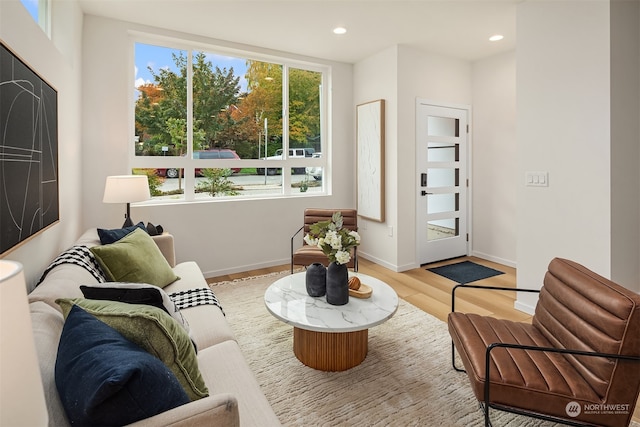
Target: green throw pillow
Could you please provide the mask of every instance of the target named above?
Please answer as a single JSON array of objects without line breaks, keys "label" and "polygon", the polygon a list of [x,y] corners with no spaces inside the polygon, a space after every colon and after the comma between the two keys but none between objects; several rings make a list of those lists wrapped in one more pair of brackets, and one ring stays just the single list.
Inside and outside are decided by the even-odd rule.
[{"label": "green throw pillow", "polygon": [[162,361],[175,375],[189,397],[192,401],[208,396],[208,391],[199,369],[195,350],[187,333],[172,317],[159,308],[147,305],[131,304],[119,302],[77,298],[75,299],[59,299],[55,301],[62,307],[65,320],[74,304],[116,330],[125,337]]},{"label": "green throw pillow", "polygon": [[110,281],[121,282],[147,283],[163,288],[178,279],[160,250],[151,237],[143,229],[136,228],[134,231],[114,243],[91,247],[91,251],[95,256],[106,275]]}]

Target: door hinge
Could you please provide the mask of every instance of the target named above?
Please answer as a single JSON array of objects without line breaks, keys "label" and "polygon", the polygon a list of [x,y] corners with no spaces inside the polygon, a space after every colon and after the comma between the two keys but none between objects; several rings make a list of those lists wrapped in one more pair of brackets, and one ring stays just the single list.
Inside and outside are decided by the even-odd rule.
[{"label": "door hinge", "polygon": [[469,185],[469,179],[466,179],[466,186],[468,189]]},{"label": "door hinge", "polygon": [[467,135],[469,132],[469,126],[467,123],[466,128]]},{"label": "door hinge", "polygon": [[466,240],[468,243],[469,239],[469,235],[470,234],[466,233]]}]

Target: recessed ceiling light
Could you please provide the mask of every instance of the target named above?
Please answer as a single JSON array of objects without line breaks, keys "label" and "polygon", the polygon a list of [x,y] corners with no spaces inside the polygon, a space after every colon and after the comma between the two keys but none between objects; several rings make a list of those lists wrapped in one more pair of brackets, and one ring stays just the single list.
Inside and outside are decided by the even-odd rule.
[{"label": "recessed ceiling light", "polygon": [[503,39],[504,37],[503,35],[497,34],[492,36],[488,39],[491,41],[498,41]]},{"label": "recessed ceiling light", "polygon": [[347,32],[346,28],[342,27],[337,27],[333,29],[333,33],[339,35],[345,34]]}]

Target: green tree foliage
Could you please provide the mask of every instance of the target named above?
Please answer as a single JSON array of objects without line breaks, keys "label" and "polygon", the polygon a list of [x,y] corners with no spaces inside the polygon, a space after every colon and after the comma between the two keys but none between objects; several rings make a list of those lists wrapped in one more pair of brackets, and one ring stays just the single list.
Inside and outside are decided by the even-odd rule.
[{"label": "green tree foliage", "polygon": [[[320,135],[320,95],[321,73],[298,69],[290,69],[289,78],[289,131],[290,145],[300,147],[312,146],[312,143],[318,140]],[[321,147],[318,146],[313,148],[319,149]]]},{"label": "green tree foliage", "polygon": [[[246,73],[247,93],[240,93],[240,77],[235,76],[233,68],[221,68],[213,65],[204,52],[194,52],[192,64],[193,72],[193,149],[227,148],[236,150],[241,158],[255,158],[273,155],[278,148],[282,148],[282,97],[283,67],[277,64],[248,60]],[[155,82],[138,87],[140,95],[136,101],[135,116],[136,135],[140,138],[135,150],[138,155],[158,155],[181,156],[187,152],[187,72],[188,60],[185,51],[179,51],[172,56],[176,71],[166,68],[155,70],[149,67]],[[320,124],[320,95],[321,73],[297,69],[290,69],[289,82],[289,124],[290,146],[319,148]],[[264,153],[265,118],[268,125],[268,153]]]},{"label": "green tree foliage", "polygon": [[246,133],[253,136],[251,142],[252,150],[252,158],[265,157],[264,151],[260,151],[259,146],[264,150],[264,131],[265,119],[267,124],[268,146],[269,151],[268,155],[273,155],[278,148],[282,148],[282,66],[275,64],[258,61],[247,61],[247,71],[245,77],[247,81],[247,94],[241,102],[237,113],[239,125],[244,128]]},{"label": "green tree foliage", "polygon": [[[136,130],[140,139],[139,154],[148,155],[163,155],[162,147],[168,147],[168,155],[184,155],[186,144],[187,92],[187,58],[184,53],[172,54],[178,72],[165,68],[156,71],[149,67],[156,83],[140,86],[140,96],[136,102]],[[232,69],[214,67],[203,52],[196,52],[193,58],[193,103],[194,125],[194,149],[206,149],[215,147],[232,148],[235,141],[220,141],[215,137],[229,126],[227,115],[220,113],[236,103],[240,92],[239,77],[235,77]]]}]

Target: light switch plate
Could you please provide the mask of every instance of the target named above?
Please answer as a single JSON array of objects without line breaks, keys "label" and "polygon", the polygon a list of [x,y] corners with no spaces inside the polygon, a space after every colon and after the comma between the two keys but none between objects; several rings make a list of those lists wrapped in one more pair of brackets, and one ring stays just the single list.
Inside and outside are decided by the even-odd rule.
[{"label": "light switch plate", "polygon": [[526,171],[525,174],[525,186],[548,187],[548,171]]}]

